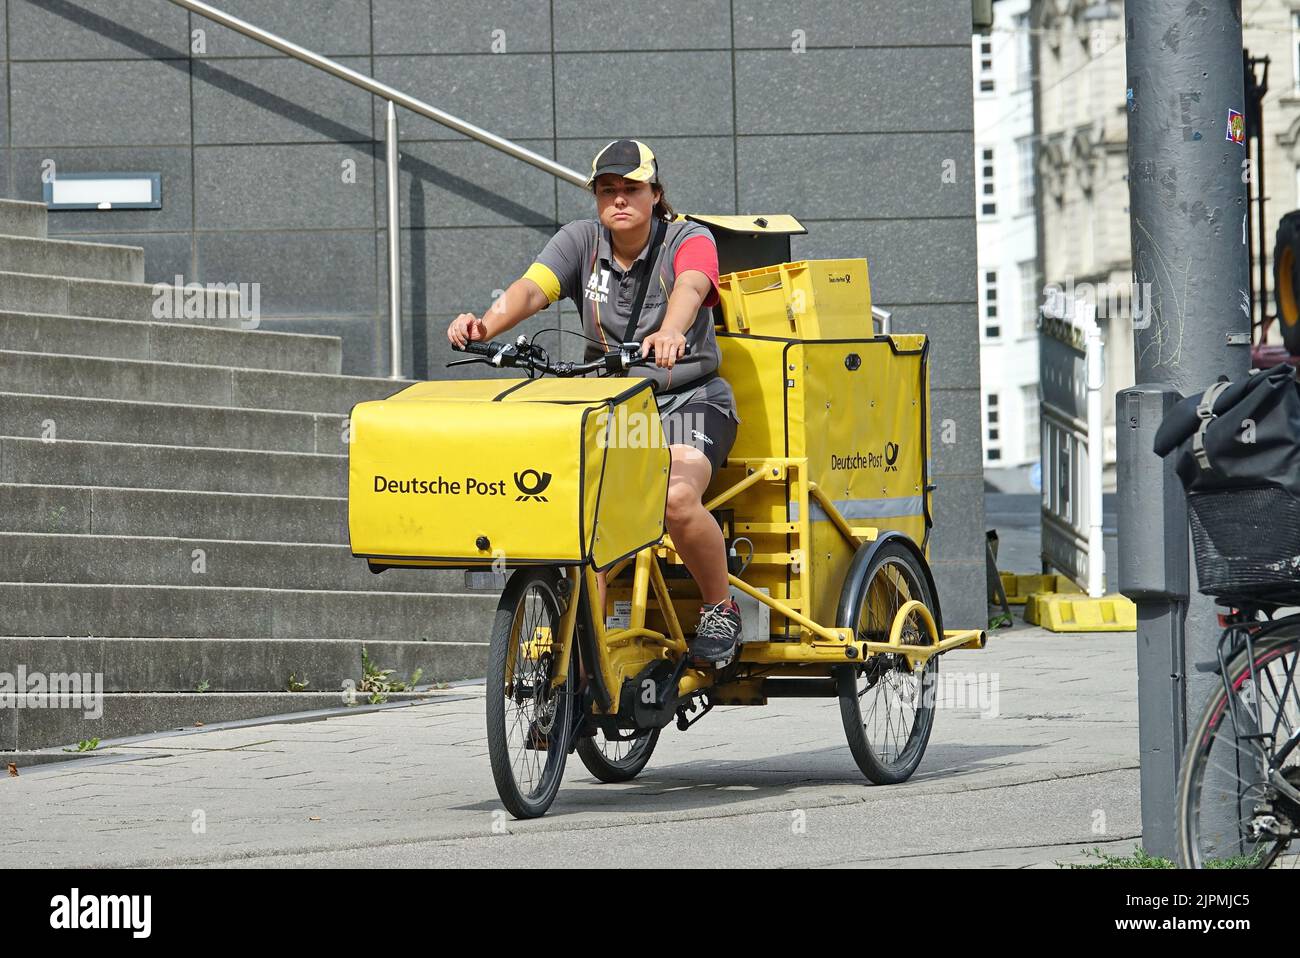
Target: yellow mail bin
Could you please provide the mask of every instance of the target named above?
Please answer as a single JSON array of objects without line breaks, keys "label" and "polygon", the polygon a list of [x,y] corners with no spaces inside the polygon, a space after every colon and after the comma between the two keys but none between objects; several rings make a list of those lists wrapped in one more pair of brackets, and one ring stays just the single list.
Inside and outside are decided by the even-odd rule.
[{"label": "yellow mail bin", "polygon": [[507,567],[544,563],[592,563],[600,570],[662,538],[670,461],[649,379],[639,378],[552,379],[431,381],[415,384],[385,400],[358,404],[351,414],[348,517],[352,553],[378,564],[473,567],[498,563]]}]

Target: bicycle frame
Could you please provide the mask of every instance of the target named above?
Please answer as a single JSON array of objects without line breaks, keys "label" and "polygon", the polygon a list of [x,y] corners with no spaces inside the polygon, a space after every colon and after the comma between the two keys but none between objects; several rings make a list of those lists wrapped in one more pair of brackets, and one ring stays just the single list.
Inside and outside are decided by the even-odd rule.
[{"label": "bicycle frame", "polygon": [[[615,579],[630,563],[634,564],[629,624],[622,628],[607,628],[603,609],[594,609],[599,592],[597,574],[592,566],[566,569],[570,601],[562,618],[553,683],[557,687],[567,677],[579,607],[594,608],[590,620],[598,662],[594,664],[609,695],[609,714],[617,713],[623,680],[633,677],[657,659],[677,662],[688,649],[658,558],[681,562],[668,535],[660,545],[649,547],[609,568],[607,581]],[[957,648],[983,648],[987,640],[985,630],[946,630],[941,637],[931,612],[920,601],[908,601],[897,613],[887,642],[861,640],[851,628],[824,626],[806,617],[797,605],[763,594],[735,575],[728,574],[728,583],[800,627],[800,641],[759,641],[743,644],[738,660],[741,665],[765,666],[807,676],[809,666],[829,667],[862,662],[877,654],[904,655],[914,668],[923,667],[932,656]],[[705,509],[715,510],[758,482],[785,482],[788,476],[799,506],[797,522],[777,524],[803,542],[809,542],[810,501],[814,499],[853,548],[877,539],[877,528],[853,526],[807,476],[806,458],[728,459],[728,466],[744,465],[747,475],[705,503]],[[813,563],[802,560],[797,548],[788,553],[753,555],[751,563],[786,564],[799,578],[801,596],[809,595]],[[716,686],[716,671],[685,668],[676,689],[679,700]],[[925,628],[928,644],[905,643],[903,633],[909,619]],[[653,630],[646,625],[652,594],[667,631]]]}]

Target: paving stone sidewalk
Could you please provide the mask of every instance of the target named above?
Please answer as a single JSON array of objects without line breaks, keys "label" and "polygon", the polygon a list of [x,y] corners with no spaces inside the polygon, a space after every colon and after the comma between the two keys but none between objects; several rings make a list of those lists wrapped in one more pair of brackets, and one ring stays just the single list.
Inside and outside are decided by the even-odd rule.
[{"label": "paving stone sidewalk", "polygon": [[[637,780],[623,785],[600,785],[572,755],[559,796],[548,817],[516,822],[501,811],[488,766],[481,685],[452,689],[425,703],[360,713],[349,710],[322,720],[214,729],[131,742],[102,755],[21,770],[19,777],[0,777],[0,866],[56,866],[419,867],[639,865],[1058,867],[1057,862],[1081,862],[1088,847],[1126,855],[1139,837],[1136,683],[1132,634],[1056,635],[1021,624],[992,634],[987,650],[949,653],[939,670],[954,697],[964,689],[967,707],[942,706],[925,758],[913,779],[897,787],[870,787],[852,763],[835,700],[776,700],[764,708],[720,707],[687,734],[667,729],[650,764]],[[972,690],[993,691],[997,714],[982,715]]]}]

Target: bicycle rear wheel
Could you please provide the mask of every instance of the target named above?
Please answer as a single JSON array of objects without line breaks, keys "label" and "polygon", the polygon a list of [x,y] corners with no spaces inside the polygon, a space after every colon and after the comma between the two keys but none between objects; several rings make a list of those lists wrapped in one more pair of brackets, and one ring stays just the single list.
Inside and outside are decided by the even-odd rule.
[{"label": "bicycle rear wheel", "polygon": [[593,737],[578,739],[577,752],[583,764],[593,776],[605,783],[615,783],[628,781],[634,778],[642,771],[652,755],[660,734],[660,728],[642,733],[630,741],[608,740],[599,730]]},{"label": "bicycle rear wheel", "polygon": [[[1300,726],[1300,636],[1262,638],[1253,645],[1254,681],[1251,660],[1243,649],[1226,667],[1232,699],[1221,685],[1210,698],[1186,750],[1178,791],[1179,851],[1183,866],[1193,868],[1222,867],[1224,863],[1262,868],[1298,868],[1300,845],[1292,836],[1300,837],[1300,803],[1268,781],[1268,769]],[[1300,748],[1293,748],[1280,762],[1279,772],[1292,789],[1300,789]]]},{"label": "bicycle rear wheel", "polygon": [[560,786],[570,740],[574,702],[574,663],[577,655],[571,655],[565,680],[557,686],[553,682],[558,666],[552,643],[560,633],[561,609],[556,571],[549,568],[519,569],[512,574],[499,601],[490,642],[486,697],[486,721],[490,762],[497,791],[507,810],[516,818],[540,817],[548,810]]}]

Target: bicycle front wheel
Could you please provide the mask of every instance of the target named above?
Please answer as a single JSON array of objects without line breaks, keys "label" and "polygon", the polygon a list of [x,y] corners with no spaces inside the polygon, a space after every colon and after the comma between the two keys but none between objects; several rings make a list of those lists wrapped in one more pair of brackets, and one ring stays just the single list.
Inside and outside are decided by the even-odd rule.
[{"label": "bicycle front wheel", "polygon": [[574,655],[570,656],[568,671],[561,683],[554,682],[558,665],[554,645],[560,634],[561,610],[557,572],[549,568],[527,568],[513,572],[499,601],[490,642],[486,697],[486,720],[490,762],[497,791],[507,810],[516,818],[534,818],[546,813],[559,790],[569,748],[574,704]]},{"label": "bicycle front wheel", "polygon": [[1210,698],[1186,750],[1178,791],[1179,853],[1185,868],[1231,867],[1296,868],[1299,856],[1292,836],[1300,837],[1300,803],[1270,780],[1270,767],[1275,765],[1290,789],[1300,789],[1300,748],[1283,751],[1300,726],[1300,673],[1300,636],[1262,638],[1253,645],[1253,662],[1244,650],[1228,663],[1226,688],[1221,685]]}]

